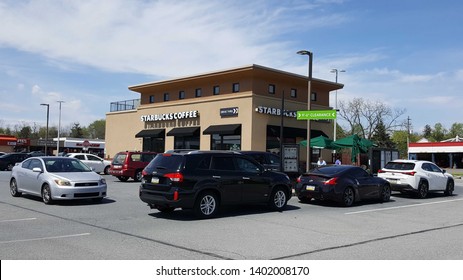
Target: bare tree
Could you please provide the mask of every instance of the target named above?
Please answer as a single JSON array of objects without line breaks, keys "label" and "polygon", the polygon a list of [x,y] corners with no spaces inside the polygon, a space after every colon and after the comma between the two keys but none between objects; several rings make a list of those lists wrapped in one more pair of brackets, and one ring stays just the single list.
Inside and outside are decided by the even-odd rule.
[{"label": "bare tree", "polygon": [[358,134],[364,138],[369,139],[373,136],[378,125],[382,122],[386,131],[391,132],[396,128],[403,127],[404,125],[404,121],[399,122],[399,118],[405,113],[406,109],[393,109],[386,105],[386,104],[379,101],[364,100],[363,98],[355,98],[347,102],[341,101],[339,103],[339,116],[349,124],[350,128],[345,129],[346,131],[350,131],[350,134]]}]

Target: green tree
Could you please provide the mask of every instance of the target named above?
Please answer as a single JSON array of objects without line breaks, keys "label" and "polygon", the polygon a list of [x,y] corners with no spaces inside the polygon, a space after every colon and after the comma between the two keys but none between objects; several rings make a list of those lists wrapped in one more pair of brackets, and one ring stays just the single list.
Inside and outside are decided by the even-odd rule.
[{"label": "green tree", "polygon": [[90,124],[87,129],[90,138],[95,139],[105,139],[105,128],[106,122],[103,118],[102,120],[97,120]]},{"label": "green tree", "polygon": [[75,138],[84,138],[85,134],[84,135],[84,130],[80,125],[79,123],[74,123],[71,129],[70,136],[70,137]]},{"label": "green tree", "polygon": [[407,158],[408,152],[407,141],[407,137],[409,137],[409,142],[411,143],[416,142],[420,139],[420,135],[416,134],[410,134],[409,136],[406,130],[403,131],[401,130],[399,131],[394,131],[392,134],[391,139],[393,143],[394,141],[395,147],[395,148],[399,150],[399,154],[400,158]]},{"label": "green tree", "polygon": [[423,130],[423,137],[427,139],[431,138],[432,133],[432,129],[430,125],[427,124],[427,126],[426,124]]},{"label": "green tree", "polygon": [[453,123],[451,127],[447,136],[447,138],[453,138],[457,136],[462,137],[463,137],[463,123]]},{"label": "green tree", "polygon": [[445,140],[446,136],[448,132],[445,128],[441,123],[436,123],[434,126],[434,128],[431,134],[431,140],[434,142],[438,142],[444,140]]},{"label": "green tree", "polygon": [[384,148],[395,148],[395,143],[391,140],[390,136],[387,132],[385,127],[382,121],[380,120],[377,125],[373,135],[370,139],[371,140],[376,143],[379,147]]}]

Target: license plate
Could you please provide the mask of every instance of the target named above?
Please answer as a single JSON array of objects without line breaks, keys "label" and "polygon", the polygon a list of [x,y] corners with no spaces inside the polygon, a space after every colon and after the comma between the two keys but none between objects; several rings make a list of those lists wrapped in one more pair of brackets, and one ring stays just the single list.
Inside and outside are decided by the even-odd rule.
[{"label": "license plate", "polygon": [[306,186],[306,190],[309,191],[314,191],[315,190],[315,186]]},{"label": "license plate", "polygon": [[160,183],[159,182],[159,178],[155,177],[154,176],[151,180],[151,183],[156,184]]}]

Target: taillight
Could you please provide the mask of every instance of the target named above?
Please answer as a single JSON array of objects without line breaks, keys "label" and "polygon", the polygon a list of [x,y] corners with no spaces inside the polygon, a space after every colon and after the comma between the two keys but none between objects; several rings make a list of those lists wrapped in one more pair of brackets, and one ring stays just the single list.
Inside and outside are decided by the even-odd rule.
[{"label": "taillight", "polygon": [[381,169],[380,169],[376,172],[379,173],[385,173],[385,171]]},{"label": "taillight", "polygon": [[338,178],[339,177],[334,177],[330,179],[323,183],[326,185],[336,185]]},{"label": "taillight", "polygon": [[144,168],[142,171],[142,176],[145,176],[149,174],[147,171],[146,172]]},{"label": "taillight", "polygon": [[297,184],[298,183],[300,183],[302,179],[301,180],[302,175],[300,176],[296,179]]},{"label": "taillight", "polygon": [[183,178],[183,174],[179,173],[167,173],[169,174],[165,174],[164,177],[169,178],[171,181],[176,182],[183,182],[184,176]]},{"label": "taillight", "polygon": [[410,171],[412,172],[405,172],[402,174],[413,176],[417,173],[414,171]]}]

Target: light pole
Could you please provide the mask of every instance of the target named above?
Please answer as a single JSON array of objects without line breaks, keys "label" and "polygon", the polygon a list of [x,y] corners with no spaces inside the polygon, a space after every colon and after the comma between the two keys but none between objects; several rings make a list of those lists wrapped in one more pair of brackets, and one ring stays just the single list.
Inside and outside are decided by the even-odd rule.
[{"label": "light pole", "polygon": [[46,130],[45,147],[45,156],[49,155],[48,154],[47,151],[48,153],[48,144],[49,128],[49,104],[47,104],[43,103],[39,105],[44,106],[48,107],[47,108],[47,117]]},{"label": "light pole", "polygon": [[[311,92],[312,72],[312,67],[313,53],[309,51],[305,50],[301,50],[297,52],[297,54],[302,55],[308,55],[309,59],[308,66],[308,96],[307,105],[309,112],[311,109]],[[309,172],[310,168],[311,161],[310,146],[310,120],[307,120],[307,155],[306,172]]]},{"label": "light pole", "polygon": [[60,134],[61,118],[61,106],[64,101],[57,101],[59,104],[59,117],[58,132],[57,139],[58,137],[57,142],[57,152],[56,156],[60,155],[59,154],[60,140]]},{"label": "light pole", "polygon": [[[347,72],[344,70],[339,70],[335,68],[330,71],[331,73],[335,73],[335,81],[337,84],[338,80],[338,73],[341,72]],[[333,140],[336,141],[337,129],[337,118],[335,118],[334,121],[334,131]],[[338,90],[336,90],[335,93],[335,108],[334,108],[337,112],[337,94]]]}]

